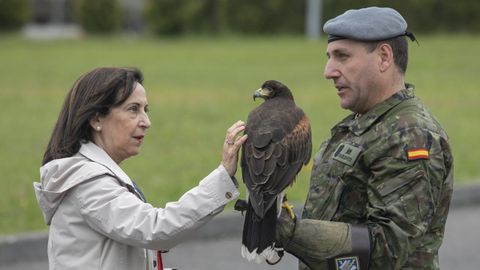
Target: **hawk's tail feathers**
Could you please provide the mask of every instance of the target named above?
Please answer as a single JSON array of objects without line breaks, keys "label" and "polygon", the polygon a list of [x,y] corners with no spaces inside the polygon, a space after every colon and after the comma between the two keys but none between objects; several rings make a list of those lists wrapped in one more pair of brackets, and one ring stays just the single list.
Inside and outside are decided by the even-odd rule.
[{"label": "hawk's tail feathers", "polygon": [[283,248],[278,248],[274,247],[274,245],[265,249],[259,254],[257,252],[258,248],[255,249],[251,252],[249,252],[247,247],[244,245],[242,245],[241,250],[241,255],[250,262],[254,261],[255,263],[259,264],[263,262],[265,260],[270,264],[274,264],[280,260],[282,256],[280,254],[284,253],[283,252]]},{"label": "hawk's tail feathers", "polygon": [[249,261],[255,261],[256,263],[260,263],[265,260],[269,263],[274,264],[280,260],[283,254],[283,248],[275,248],[275,239],[276,229],[277,213],[276,204],[273,204],[265,214],[263,219],[256,215],[250,201],[249,200],[245,217],[245,221],[243,231],[241,255]]}]

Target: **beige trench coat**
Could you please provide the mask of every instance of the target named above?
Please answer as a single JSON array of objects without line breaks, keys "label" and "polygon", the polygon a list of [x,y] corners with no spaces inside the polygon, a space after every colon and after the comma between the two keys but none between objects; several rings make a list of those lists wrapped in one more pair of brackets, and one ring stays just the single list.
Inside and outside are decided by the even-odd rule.
[{"label": "beige trench coat", "polygon": [[156,258],[150,250],[169,250],[202,225],[210,220],[223,209],[226,204],[238,197],[239,192],[223,166],[220,166],[203,179],[198,185],[187,192],[176,202],[167,203],[165,208],[156,208],[140,199],[140,195],[134,190],[132,181],[114,161],[99,147],[90,142],[82,145],[80,151],[72,157],[54,160],[40,168],[41,182],[33,183],[37,199],[49,229],[48,252],[50,270],[69,269],[113,269],[117,270],[152,269],[156,262]]}]

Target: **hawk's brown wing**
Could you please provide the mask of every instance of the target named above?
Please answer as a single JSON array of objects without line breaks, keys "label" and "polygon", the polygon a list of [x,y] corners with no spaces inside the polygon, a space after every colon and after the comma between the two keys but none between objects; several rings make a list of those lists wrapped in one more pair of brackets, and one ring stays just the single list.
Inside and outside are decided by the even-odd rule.
[{"label": "hawk's brown wing", "polygon": [[277,195],[281,193],[288,185],[292,184],[296,176],[304,164],[309,162],[311,154],[311,131],[309,121],[303,111],[290,100],[279,99],[275,102],[264,103],[251,112],[248,118],[246,131],[248,138],[243,147],[241,163],[243,178],[249,192],[249,198],[257,215],[262,217],[275,201]]}]

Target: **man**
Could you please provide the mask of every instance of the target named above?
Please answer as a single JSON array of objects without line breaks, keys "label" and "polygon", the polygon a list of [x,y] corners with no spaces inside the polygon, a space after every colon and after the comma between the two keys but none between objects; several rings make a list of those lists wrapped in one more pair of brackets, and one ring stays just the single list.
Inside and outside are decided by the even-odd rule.
[{"label": "man", "polygon": [[302,219],[293,219],[283,210],[277,226],[277,239],[286,251],[298,257],[300,261],[299,269],[383,269],[439,269],[438,251],[442,241],[453,185],[453,161],[447,135],[440,125],[413,92],[413,86],[404,82],[408,56],[406,35],[415,41],[414,35],[406,31],[407,25],[402,16],[393,9],[372,7],[358,10],[350,10],[326,23],[323,30],[328,34],[327,61],[324,73],[325,77],[332,80],[340,98],[340,106],[353,112],[333,128],[331,138],[322,144],[314,159],[310,188],[303,211]]}]

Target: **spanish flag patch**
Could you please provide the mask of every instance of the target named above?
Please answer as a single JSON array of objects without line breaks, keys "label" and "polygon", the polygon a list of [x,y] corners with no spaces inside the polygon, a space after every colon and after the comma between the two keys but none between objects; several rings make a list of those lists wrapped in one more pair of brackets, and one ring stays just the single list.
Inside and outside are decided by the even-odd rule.
[{"label": "spanish flag patch", "polygon": [[415,148],[417,149],[412,149],[407,151],[408,160],[429,159],[429,152],[427,149],[423,148]]}]

